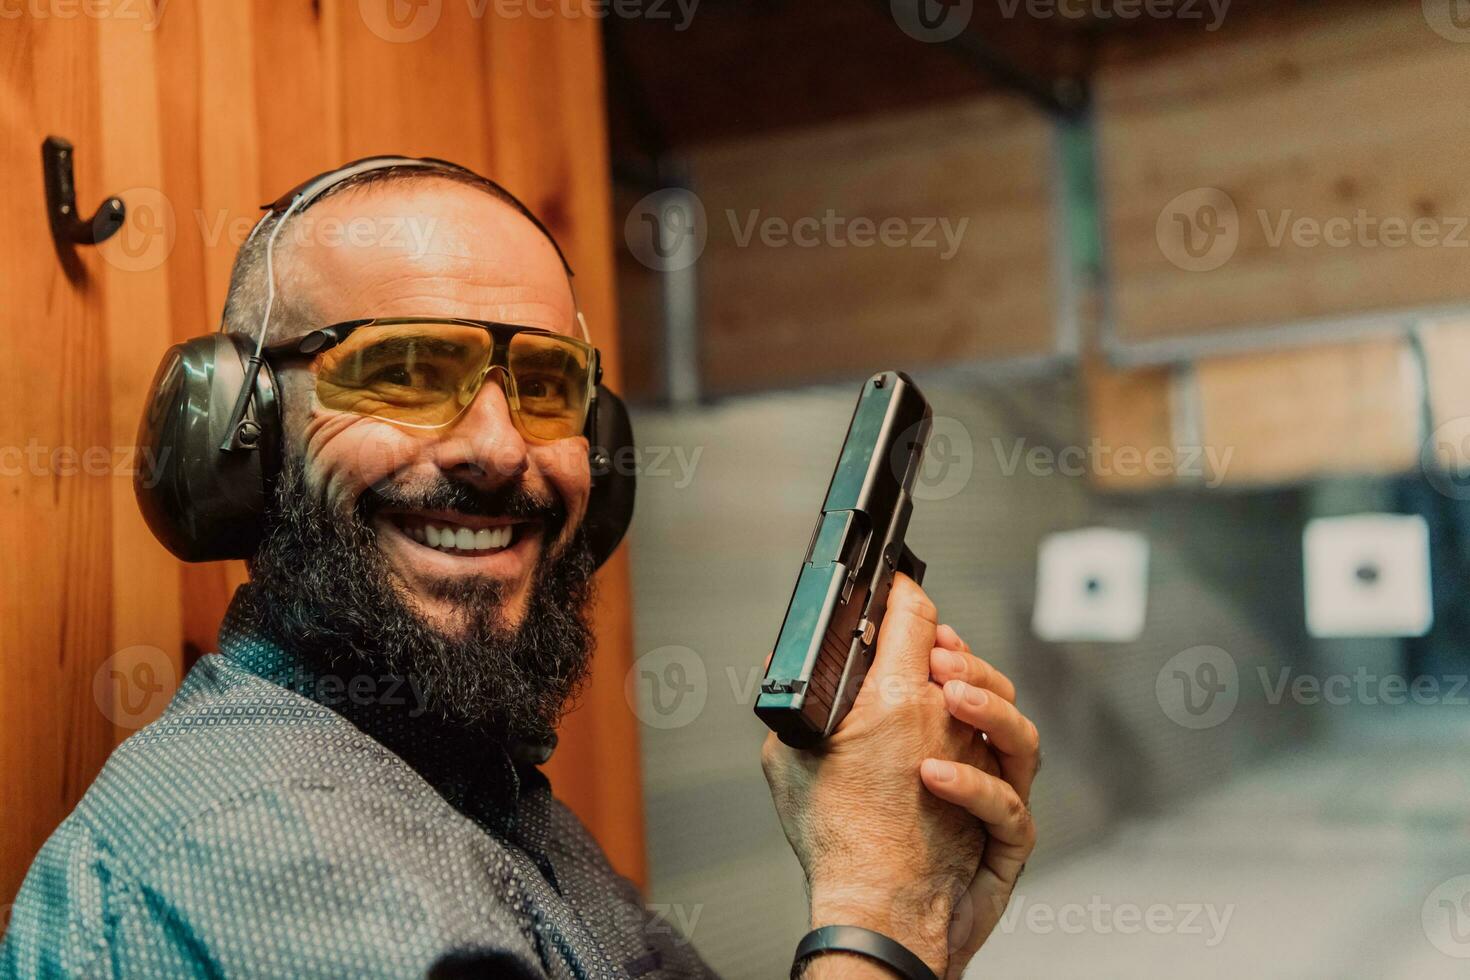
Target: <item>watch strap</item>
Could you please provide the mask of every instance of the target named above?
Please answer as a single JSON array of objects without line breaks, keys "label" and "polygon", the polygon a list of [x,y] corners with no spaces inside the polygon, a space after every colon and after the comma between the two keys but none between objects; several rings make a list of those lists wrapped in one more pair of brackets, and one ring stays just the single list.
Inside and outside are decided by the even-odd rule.
[{"label": "watch strap", "polygon": [[857,926],[831,925],[816,929],[807,934],[798,945],[793,962],[793,977],[797,975],[802,965],[807,959],[825,952],[844,952],[862,956],[879,962],[907,980],[938,980],[933,971],[915,954],[898,942],[878,932]]}]

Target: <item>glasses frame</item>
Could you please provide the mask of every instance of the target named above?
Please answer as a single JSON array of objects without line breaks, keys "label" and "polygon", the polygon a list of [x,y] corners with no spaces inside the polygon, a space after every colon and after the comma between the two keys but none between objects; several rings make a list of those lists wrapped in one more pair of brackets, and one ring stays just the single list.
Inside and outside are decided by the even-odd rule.
[{"label": "glasses frame", "polygon": [[[441,423],[429,424],[400,421],[372,414],[333,409],[408,428],[427,430],[443,429],[455,424],[480,394],[490,373],[499,368],[505,379],[502,389],[506,395],[513,421],[521,434],[541,442],[554,442],[560,439],[545,439],[525,431],[517,420],[521,411],[516,381],[509,367],[508,353],[511,340],[516,334],[532,334],[549,337],[585,352],[589,360],[583,418],[577,434],[585,433],[588,419],[596,410],[596,395],[602,376],[601,352],[588,341],[547,329],[523,325],[456,317],[411,316],[407,317],[378,317],[349,320],[316,329],[302,336],[267,346],[261,351],[267,361],[290,359],[312,359],[344,343],[355,331],[368,326],[425,325],[465,326],[481,328],[492,336],[491,357],[483,372],[473,395],[453,418]],[[586,327],[578,314],[584,333]]]}]

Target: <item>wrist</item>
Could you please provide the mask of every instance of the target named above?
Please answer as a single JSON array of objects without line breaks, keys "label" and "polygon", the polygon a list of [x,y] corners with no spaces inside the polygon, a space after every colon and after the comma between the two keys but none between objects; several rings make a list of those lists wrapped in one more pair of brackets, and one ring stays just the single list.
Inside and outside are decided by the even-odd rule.
[{"label": "wrist", "polygon": [[810,929],[834,925],[859,926],[879,933],[902,945],[925,962],[937,977],[946,975],[950,950],[948,936],[953,903],[947,896],[921,895],[919,889],[895,887],[822,886],[813,884]]}]

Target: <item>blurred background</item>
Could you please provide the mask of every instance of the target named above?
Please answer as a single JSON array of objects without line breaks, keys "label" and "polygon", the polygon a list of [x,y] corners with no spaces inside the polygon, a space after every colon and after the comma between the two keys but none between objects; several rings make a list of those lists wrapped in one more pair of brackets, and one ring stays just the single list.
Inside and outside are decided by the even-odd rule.
[{"label": "blurred background", "polygon": [[[531,203],[568,248],[592,331],[635,415],[639,504],[631,539],[602,575],[597,672],[551,766],[553,783],[664,918],[728,978],[783,977],[805,925],[805,895],[759,771],[755,694],[863,378],[900,368],[919,381],[937,416],[910,538],[942,618],[1013,679],[1044,740],[1045,763],[1032,802],[1042,841],[1005,919],[975,961],[971,977],[1453,977],[1470,970],[1470,628],[1463,600],[1470,578],[1470,113],[1470,4],[1459,0],[483,0],[359,0],[72,3],[36,0],[0,21],[4,256],[0,342],[1,666],[11,695],[0,700],[0,904],[116,742],[159,712],[182,670],[207,650],[241,566],[179,566],[146,535],[124,469],[146,383],[165,345],[215,325],[232,256],[264,202],[308,175],[370,152],[440,155],[491,174]],[[73,141],[81,216],[115,193],[129,217],[100,247],[62,241],[48,223],[39,145],[51,133]]]},{"label": "blurred background", "polygon": [[943,618],[1014,679],[1043,736],[1045,761],[1032,804],[1043,839],[1008,917],[972,966],[972,977],[1290,976],[1453,977],[1470,972],[1470,665],[1466,629],[1466,344],[1470,341],[1469,4],[1422,2],[1130,2],[710,3],[687,24],[611,18],[606,26],[625,373],[646,456],[632,576],[651,899],[694,918],[693,942],[731,977],[778,977],[803,926],[800,881],[752,760],[763,733],[749,711],[862,377],[888,367],[913,373],[938,415],[910,537]]}]

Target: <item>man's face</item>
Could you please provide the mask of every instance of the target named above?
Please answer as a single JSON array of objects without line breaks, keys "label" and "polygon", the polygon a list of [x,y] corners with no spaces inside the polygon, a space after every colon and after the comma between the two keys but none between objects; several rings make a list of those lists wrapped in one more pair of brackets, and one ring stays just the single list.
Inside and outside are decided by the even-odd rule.
[{"label": "man's face", "polygon": [[[313,396],[315,365],[302,363],[279,371],[286,404],[287,453],[300,459],[307,489],[335,514],[367,513],[377,546],[420,619],[449,637],[467,628],[465,604],[486,591],[500,597],[500,621],[512,629],[524,622],[538,569],[567,545],[585,513],[591,485],[585,437],[543,442],[524,436],[513,426],[497,370],[458,420],[440,429],[416,429],[323,408]],[[316,203],[297,220],[310,219],[301,234],[286,226],[276,256],[279,294],[293,311],[309,311],[311,324],[272,325],[272,339],[359,317],[440,316],[496,321],[579,335],[568,277],[555,248],[529,220],[480,189],[440,179],[428,178],[346,190]],[[436,494],[446,506],[417,506],[448,485],[472,491],[473,506]],[[420,540],[429,525],[472,547],[444,549]],[[318,235],[309,229],[359,229],[360,234]],[[508,537],[507,546],[478,547]]]}]

